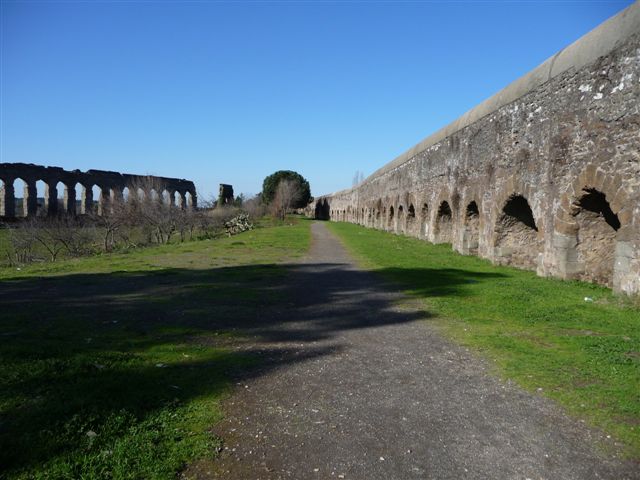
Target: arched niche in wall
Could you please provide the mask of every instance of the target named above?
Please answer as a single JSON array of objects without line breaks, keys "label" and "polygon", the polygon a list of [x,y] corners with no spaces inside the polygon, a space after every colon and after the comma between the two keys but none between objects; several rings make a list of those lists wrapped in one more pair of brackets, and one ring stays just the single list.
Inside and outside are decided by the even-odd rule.
[{"label": "arched niche in wall", "polygon": [[422,205],[420,212],[420,236],[426,236],[428,232],[427,232],[429,224],[429,215],[430,215],[428,203],[424,202]]},{"label": "arched niche in wall", "polygon": [[610,286],[612,285],[616,250],[616,237],[621,225],[618,215],[613,212],[605,194],[593,188],[584,187],[581,191],[573,206],[573,216],[577,225],[576,240],[576,246],[577,260],[584,265],[582,274],[579,276],[584,280],[592,281]]},{"label": "arched niche in wall", "polygon": [[382,223],[384,220],[382,200],[378,199],[375,205],[375,212],[374,227],[377,228],[382,228]]},{"label": "arched niche in wall", "polygon": [[407,231],[411,232],[414,230],[416,221],[416,212],[413,203],[410,203],[407,211],[406,228]]},{"label": "arched niche in wall", "polygon": [[448,201],[444,200],[439,205],[435,220],[434,231],[434,237],[435,243],[452,243],[453,235],[453,216],[451,208]]},{"label": "arched niche in wall", "polygon": [[[553,243],[554,273],[564,278],[574,278],[598,283],[613,287],[616,290],[632,293],[640,291],[640,284],[637,271],[632,270],[634,263],[638,260],[637,247],[640,236],[640,224],[633,221],[640,203],[638,188],[618,174],[607,173],[596,165],[590,164],[585,167],[561,196],[554,222]],[[631,187],[620,188],[625,184]]]},{"label": "arched niche in wall", "polygon": [[527,199],[522,194],[512,193],[502,207],[495,226],[495,236],[496,258],[499,262],[526,268],[536,268],[538,256],[542,244],[538,238],[538,228],[531,208]]},{"label": "arched niche in wall", "polygon": [[480,213],[476,201],[471,201],[466,206],[464,214],[464,231],[462,241],[463,253],[478,254],[479,236]]}]

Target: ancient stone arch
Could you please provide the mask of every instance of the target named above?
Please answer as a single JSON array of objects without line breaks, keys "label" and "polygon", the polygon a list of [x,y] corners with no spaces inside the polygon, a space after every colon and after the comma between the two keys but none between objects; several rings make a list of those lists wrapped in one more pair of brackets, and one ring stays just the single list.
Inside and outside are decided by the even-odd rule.
[{"label": "ancient stone arch", "polygon": [[418,233],[418,223],[417,221],[415,204],[416,204],[415,196],[411,195],[408,195],[407,200],[407,207],[405,227],[405,233],[416,236]]},{"label": "ancient stone arch", "polygon": [[379,197],[375,205],[375,211],[374,228],[378,228],[378,229],[382,228],[382,222],[381,224],[383,217],[383,206],[382,201]]},{"label": "ancient stone arch", "polygon": [[453,226],[454,222],[453,215],[453,211],[448,200],[442,200],[439,204],[435,215],[433,233],[434,237],[433,238],[434,243],[452,243],[453,239]]},{"label": "ancient stone arch", "polygon": [[461,215],[463,226],[460,230],[462,234],[460,241],[461,242],[460,253],[477,255],[478,251],[480,234],[480,210],[478,203],[475,199],[470,199],[462,204],[465,205],[464,210]]},{"label": "ancient stone arch", "polygon": [[558,265],[555,273],[564,278],[572,278],[600,283],[610,286],[619,286],[627,282],[633,282],[634,275],[630,275],[632,263],[640,261],[634,245],[640,238],[639,226],[632,223],[634,206],[640,205],[640,195],[637,188],[625,186],[633,183],[617,174],[612,174],[589,163],[560,197],[560,204],[554,219],[554,245],[556,249]]},{"label": "ancient stone arch", "polygon": [[[484,190],[483,186],[474,184],[470,185],[459,185],[453,190],[452,197],[455,224],[452,246],[458,253],[479,255],[481,239],[487,244],[487,235],[482,232],[490,213],[482,211],[484,197],[492,194]],[[484,204],[491,203],[485,201]]]},{"label": "ancient stone arch", "polygon": [[495,262],[526,268],[536,269],[539,263],[539,256],[542,251],[542,239],[539,220],[537,221],[529,201],[530,196],[517,190],[495,203],[502,206],[496,213],[493,231],[494,257]]},{"label": "ancient stone arch", "polygon": [[425,228],[425,238],[434,243],[452,243],[454,239],[454,224],[457,217],[456,212],[452,204],[452,199],[453,193],[449,187],[444,187],[428,196],[426,203],[432,207],[428,207],[428,217],[427,224]]},{"label": "ancient stone arch", "polygon": [[429,233],[430,219],[431,211],[430,213],[429,204],[426,198],[422,203],[420,211],[420,230],[418,236],[424,238],[428,238]]},{"label": "ancient stone arch", "polygon": [[405,216],[404,206],[401,202],[398,206],[397,211],[397,217],[395,229],[395,232],[404,234],[406,230],[405,227],[406,227],[405,222],[406,221]]}]

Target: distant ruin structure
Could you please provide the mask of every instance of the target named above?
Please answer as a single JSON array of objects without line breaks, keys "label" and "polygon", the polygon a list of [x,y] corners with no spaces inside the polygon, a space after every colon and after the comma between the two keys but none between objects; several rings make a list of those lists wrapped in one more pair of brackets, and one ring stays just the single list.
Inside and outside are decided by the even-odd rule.
[{"label": "distant ruin structure", "polygon": [[459,253],[477,255],[498,263],[534,270],[540,275],[596,282],[630,294],[640,294],[640,3],[636,2],[492,97],[372,174],[356,187],[318,198],[314,206],[315,218],[349,222],[419,238],[436,243],[450,243]]},{"label": "distant ruin structure", "polygon": [[229,205],[234,202],[234,193],[232,185],[224,184],[219,184],[219,193],[218,202],[219,206]]},{"label": "distant ruin structure", "polygon": [[[31,164],[17,163],[0,163],[0,217],[7,219],[33,216],[37,214],[54,215],[59,213],[74,214],[86,214],[95,210],[99,215],[110,202],[117,198],[126,200],[131,195],[147,198],[156,198],[160,201],[185,208],[197,208],[197,197],[194,183],[188,180],[144,175],[124,174],[110,171],[90,170],[83,172],[79,170],[68,171],[58,167],[48,167]],[[37,190],[36,184],[41,180],[44,184],[44,205],[38,205]],[[19,182],[23,184],[22,198],[17,195],[15,184]],[[20,200],[20,209],[16,208],[16,200]],[[137,192],[130,192],[130,188],[136,188]],[[94,190],[98,192],[94,199]],[[77,186],[80,194],[78,199]]]}]

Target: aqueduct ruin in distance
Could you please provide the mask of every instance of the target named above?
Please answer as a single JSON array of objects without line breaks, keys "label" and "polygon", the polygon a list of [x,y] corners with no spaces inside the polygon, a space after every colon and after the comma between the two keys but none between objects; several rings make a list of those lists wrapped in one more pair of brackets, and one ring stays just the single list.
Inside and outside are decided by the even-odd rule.
[{"label": "aqueduct ruin in distance", "polygon": [[364,182],[354,188],[319,197],[315,205],[316,218],[351,222],[421,238],[435,243],[450,242],[459,253],[479,255],[496,263],[534,269],[540,275],[597,282],[630,294],[640,294],[640,3],[636,2],[492,97],[369,176]]},{"label": "aqueduct ruin in distance", "polygon": [[[154,196],[168,204],[184,207],[197,207],[196,189],[192,181],[182,179],[126,174],[111,171],[91,170],[84,172],[77,170],[67,171],[59,167],[49,167],[20,163],[0,163],[0,216],[6,219],[33,216],[38,213],[37,191],[36,184],[39,180],[44,182],[44,197],[43,214],[54,215],[58,213],[77,214],[87,214],[95,207],[99,215],[108,203],[114,199],[127,197],[127,189],[135,187],[144,191],[135,193],[150,198]],[[24,185],[22,197],[17,197],[14,184],[21,179]],[[21,211],[16,210],[16,197],[22,199]],[[81,187],[81,198],[76,199],[76,187],[79,183]],[[98,196],[94,199],[93,186],[98,186]],[[62,184],[63,192],[58,192],[57,185]],[[62,203],[58,201],[59,193],[63,193]]]}]

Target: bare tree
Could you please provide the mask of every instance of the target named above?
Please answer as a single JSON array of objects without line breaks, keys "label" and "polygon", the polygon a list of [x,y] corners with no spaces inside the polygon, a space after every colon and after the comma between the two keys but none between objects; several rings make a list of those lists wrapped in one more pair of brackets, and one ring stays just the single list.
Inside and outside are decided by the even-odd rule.
[{"label": "bare tree", "polygon": [[[102,210],[101,214],[94,210],[88,215],[94,225],[101,229],[102,233],[102,247],[105,252],[111,251],[116,245],[116,234],[120,232],[122,228],[131,224],[131,210],[122,197],[116,197],[111,199],[108,203]],[[129,234],[125,234],[125,238],[129,238]]]},{"label": "bare tree", "polygon": [[198,208],[202,210],[211,210],[217,207],[218,201],[217,197],[215,197],[212,193],[209,197],[201,199],[199,197],[198,204]]},{"label": "bare tree", "polygon": [[208,210],[206,211],[190,209],[179,209],[174,207],[172,213],[175,223],[175,231],[179,234],[181,243],[187,239],[193,240],[195,231],[203,232],[207,237],[209,232],[215,225],[211,220],[217,210]]},{"label": "bare tree", "polygon": [[129,186],[130,195],[128,201],[128,216],[131,223],[140,227],[147,235],[149,239],[161,244],[170,242],[171,237],[176,231],[176,224],[180,215],[180,208],[172,205],[163,195],[166,187],[158,178],[148,177],[133,183]]},{"label": "bare tree", "polygon": [[71,256],[80,256],[85,255],[91,251],[93,242],[95,238],[95,230],[94,226],[85,222],[84,219],[70,215],[62,215],[48,220],[49,228],[52,236],[56,237],[59,242],[63,244],[65,250]]},{"label": "bare tree", "polygon": [[284,220],[287,214],[294,204],[300,200],[301,192],[298,183],[284,178],[278,185],[271,206],[272,214],[277,218]]}]

